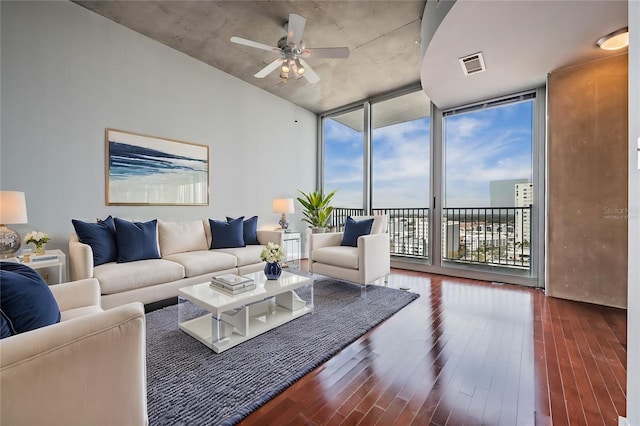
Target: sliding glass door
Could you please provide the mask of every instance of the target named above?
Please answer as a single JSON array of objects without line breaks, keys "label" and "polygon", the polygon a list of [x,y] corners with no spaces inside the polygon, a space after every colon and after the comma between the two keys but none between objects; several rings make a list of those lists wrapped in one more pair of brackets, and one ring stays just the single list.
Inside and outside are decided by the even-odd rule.
[{"label": "sliding glass door", "polygon": [[531,210],[535,200],[535,191],[533,187],[533,125],[534,97],[532,93],[491,104],[484,104],[458,111],[445,112],[443,120],[443,153],[444,163],[442,225],[442,266],[461,267],[526,276],[531,276],[531,252],[532,231]]}]

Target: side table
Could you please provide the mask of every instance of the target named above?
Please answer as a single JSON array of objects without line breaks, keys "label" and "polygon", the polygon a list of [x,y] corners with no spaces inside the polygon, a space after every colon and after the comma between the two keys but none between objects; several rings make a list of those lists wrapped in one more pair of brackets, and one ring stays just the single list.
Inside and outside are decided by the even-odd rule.
[{"label": "side table", "polygon": [[46,251],[44,255],[31,255],[31,260],[28,262],[23,262],[22,255],[15,259],[19,262],[24,264],[37,271],[49,285],[66,282],[66,257],[63,251],[59,249],[55,249]]},{"label": "side table", "polygon": [[299,263],[301,256],[301,236],[300,232],[285,232],[283,235],[284,248],[285,254],[285,261],[288,266],[293,268],[299,269]]}]

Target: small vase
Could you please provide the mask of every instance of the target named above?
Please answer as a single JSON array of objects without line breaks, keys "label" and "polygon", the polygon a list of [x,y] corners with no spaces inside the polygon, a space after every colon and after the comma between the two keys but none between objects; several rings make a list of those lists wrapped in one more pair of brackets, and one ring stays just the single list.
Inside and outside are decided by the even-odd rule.
[{"label": "small vase", "polygon": [[267,262],[265,265],[264,272],[265,275],[268,280],[277,280],[280,276],[282,272],[282,268],[280,264],[278,262],[270,263]]},{"label": "small vase", "polygon": [[46,251],[43,245],[38,245],[40,246],[36,246],[34,252],[35,255],[43,255],[47,252]]}]

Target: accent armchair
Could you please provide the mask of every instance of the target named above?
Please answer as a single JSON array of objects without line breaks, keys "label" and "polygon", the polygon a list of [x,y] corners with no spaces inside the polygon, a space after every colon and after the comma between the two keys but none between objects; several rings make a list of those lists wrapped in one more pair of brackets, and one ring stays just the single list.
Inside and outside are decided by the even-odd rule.
[{"label": "accent armchair", "polygon": [[364,286],[382,278],[386,281],[390,272],[390,242],[387,230],[387,215],[377,215],[375,216],[366,216],[354,217],[355,221],[374,218],[370,234],[357,237],[357,247],[341,246],[343,232],[339,232],[320,234],[310,234],[309,268],[311,273],[318,274],[360,284]]},{"label": "accent armchair", "polygon": [[148,425],[146,389],[146,338],[144,309],[141,303],[132,303],[105,311],[100,306],[100,294],[98,280],[92,278],[50,286],[61,312],[61,319],[59,323],[29,331],[0,340],[0,387],[2,391],[0,402],[0,424],[6,425]]}]

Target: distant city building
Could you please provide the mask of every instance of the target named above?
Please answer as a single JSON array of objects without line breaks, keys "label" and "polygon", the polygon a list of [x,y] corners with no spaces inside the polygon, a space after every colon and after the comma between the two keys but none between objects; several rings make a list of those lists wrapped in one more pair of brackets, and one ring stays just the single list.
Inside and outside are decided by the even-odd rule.
[{"label": "distant city building", "polygon": [[[531,242],[531,209],[517,209],[515,216],[515,232],[516,230],[515,240],[519,242]],[[514,195],[515,197],[515,207],[532,207],[534,199],[533,188],[532,183],[520,183],[515,185]]]},{"label": "distant city building", "polygon": [[459,254],[460,246],[460,223],[457,221],[449,221],[445,218],[443,221],[442,244],[444,252],[445,258],[457,259]]},{"label": "distant city building", "polygon": [[390,248],[392,253],[410,256],[425,257],[428,255],[428,218],[425,216],[414,217],[410,215],[406,217],[392,213],[389,218]]},{"label": "distant city building", "polygon": [[514,187],[518,184],[528,184],[528,179],[512,179],[508,180],[490,181],[490,207],[514,207]]}]

